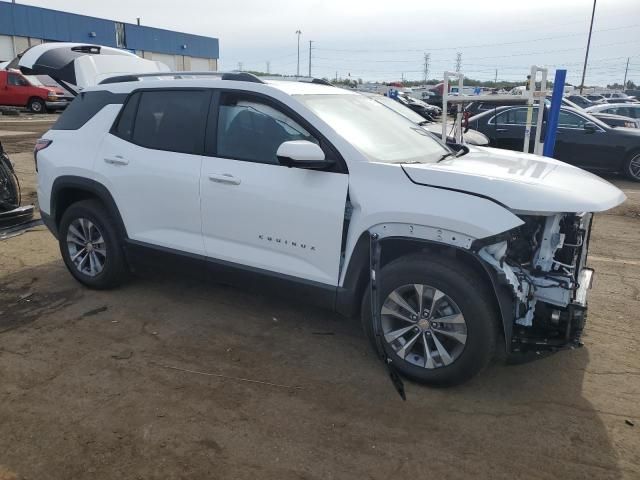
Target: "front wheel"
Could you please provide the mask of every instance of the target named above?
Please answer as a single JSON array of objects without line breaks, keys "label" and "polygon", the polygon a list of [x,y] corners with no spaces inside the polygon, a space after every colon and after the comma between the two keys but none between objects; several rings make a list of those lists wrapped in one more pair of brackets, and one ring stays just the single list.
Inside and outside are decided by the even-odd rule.
[{"label": "front wheel", "polygon": [[[398,259],[382,268],[380,278],[380,303],[379,330],[385,351],[402,375],[422,383],[442,386],[459,384],[478,374],[489,362],[494,354],[498,333],[495,310],[482,281],[469,268],[453,259],[445,262],[439,257],[428,255],[413,255]],[[377,349],[368,291],[362,304],[362,318],[365,332]]]},{"label": "front wheel", "polygon": [[625,164],[625,168],[624,172],[626,176],[632,180],[636,181],[640,181],[640,152],[636,152],[631,154]]},{"label": "front wheel", "polygon": [[31,98],[28,103],[27,107],[31,112],[37,114],[44,113],[45,111],[45,104],[41,99],[37,98]]}]

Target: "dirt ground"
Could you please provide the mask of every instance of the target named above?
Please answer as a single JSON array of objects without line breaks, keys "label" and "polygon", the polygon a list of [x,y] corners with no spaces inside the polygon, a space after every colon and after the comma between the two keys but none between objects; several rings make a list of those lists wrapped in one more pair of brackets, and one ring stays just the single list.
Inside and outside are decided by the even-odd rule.
[{"label": "dirt ground", "polygon": [[[407,382],[407,403],[401,401],[363,337],[358,322],[346,320],[330,312],[220,286],[199,284],[180,278],[138,278],[116,291],[96,292],[82,288],[65,270],[54,239],[42,226],[0,243],[0,479],[300,479],[425,478],[640,479],[640,186],[611,177],[628,195],[628,203],[595,219],[590,263],[597,271],[583,347],[514,367],[496,363],[467,385],[452,389],[431,389]],[[34,186],[31,145],[45,125],[0,123],[0,130],[33,128],[34,136],[1,137],[16,164],[29,199]]]}]

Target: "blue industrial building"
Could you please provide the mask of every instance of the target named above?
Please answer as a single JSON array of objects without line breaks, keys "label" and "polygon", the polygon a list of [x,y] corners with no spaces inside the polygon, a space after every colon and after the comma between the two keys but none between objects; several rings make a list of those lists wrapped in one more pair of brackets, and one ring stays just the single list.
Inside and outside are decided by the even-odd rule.
[{"label": "blue industrial building", "polygon": [[130,50],[145,58],[165,62],[172,70],[217,70],[217,61],[219,57],[219,42],[217,38],[202,36],[81,15],[38,7],[0,1],[0,62],[11,59],[31,46],[45,42],[85,42]]}]

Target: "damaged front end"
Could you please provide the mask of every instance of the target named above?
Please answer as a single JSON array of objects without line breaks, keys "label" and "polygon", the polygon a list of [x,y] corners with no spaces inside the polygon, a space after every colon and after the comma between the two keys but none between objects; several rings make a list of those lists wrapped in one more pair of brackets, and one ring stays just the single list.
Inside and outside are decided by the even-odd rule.
[{"label": "damaged front end", "polygon": [[580,339],[586,319],[587,302],[586,297],[592,281],[593,270],[585,268],[592,217],[591,213],[559,214],[547,216],[521,215],[524,225],[475,246],[478,255],[495,270],[499,282],[506,286],[513,294],[514,300],[513,322],[508,347],[511,352],[541,351],[580,346]]}]

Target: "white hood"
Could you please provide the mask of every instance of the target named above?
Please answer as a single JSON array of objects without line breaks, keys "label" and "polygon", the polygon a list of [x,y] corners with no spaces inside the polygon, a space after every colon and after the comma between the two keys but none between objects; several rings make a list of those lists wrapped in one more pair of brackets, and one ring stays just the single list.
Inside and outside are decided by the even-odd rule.
[{"label": "white hood", "polygon": [[412,181],[418,184],[441,187],[478,194],[495,200],[516,211],[525,212],[553,213],[562,212],[596,212],[608,210],[622,203],[626,198],[621,190],[599,177],[583,170],[560,161],[545,157],[492,148],[470,147],[470,152],[459,158],[449,158],[439,163],[421,164],[405,164],[403,168]]}]

